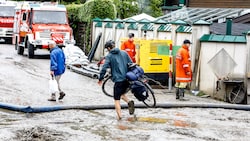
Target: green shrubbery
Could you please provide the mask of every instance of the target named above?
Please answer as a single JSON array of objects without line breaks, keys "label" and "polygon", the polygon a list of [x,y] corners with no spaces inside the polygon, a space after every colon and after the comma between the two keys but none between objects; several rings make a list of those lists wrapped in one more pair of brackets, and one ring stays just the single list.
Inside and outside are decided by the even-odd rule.
[{"label": "green shrubbery", "polygon": [[[90,0],[83,4],[78,5],[74,4],[67,5],[68,15],[70,22],[71,26],[73,29],[75,38],[78,39],[80,39],[76,37],[80,37],[81,40],[77,41],[78,44],[87,54],[90,49],[91,45],[91,25],[92,19],[97,18],[102,18],[100,19],[108,18],[113,19],[116,17],[116,13],[115,6],[112,0]],[[79,23],[81,23],[81,25],[85,25],[83,26],[85,31],[81,32],[85,34],[81,35],[80,36],[79,28]]]},{"label": "green shrubbery", "polygon": [[72,28],[76,28],[77,25],[73,24],[76,23],[80,22],[80,20],[78,16],[80,6],[81,8],[83,4],[69,4],[71,5],[66,5],[67,10],[68,12],[68,16],[70,21],[72,25]]},{"label": "green shrubbery", "polygon": [[78,16],[80,20],[80,21],[85,22],[90,22],[92,19],[97,17],[103,19],[103,18],[107,18],[114,19],[116,17],[116,13],[115,6],[113,2],[114,1],[108,0],[89,0],[91,1],[87,1],[82,7],[80,7],[79,11]]},{"label": "green shrubbery", "polygon": [[[72,3],[71,4],[66,6],[68,11],[68,14],[71,26],[73,28],[75,39],[76,39],[78,44],[77,45],[81,47],[86,53],[88,52],[91,46],[91,20],[95,18],[105,19],[106,18],[115,19],[116,17],[121,18],[127,18],[134,15],[144,12],[156,17],[162,15],[161,6],[163,1],[159,0],[89,0],[85,2],[87,0],[80,0],[74,1],[73,5],[71,0],[62,0],[61,2],[64,4]],[[80,3],[85,3],[83,4],[78,4]],[[78,26],[81,25],[81,28]]]}]

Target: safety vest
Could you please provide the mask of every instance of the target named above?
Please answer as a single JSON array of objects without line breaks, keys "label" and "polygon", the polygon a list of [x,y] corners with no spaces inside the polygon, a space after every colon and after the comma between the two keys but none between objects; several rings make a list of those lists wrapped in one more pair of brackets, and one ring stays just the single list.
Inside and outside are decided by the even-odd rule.
[{"label": "safety vest", "polygon": [[135,55],[136,55],[135,44],[134,45],[133,41],[130,41],[128,40],[126,41],[122,44],[121,49],[122,50],[126,51],[130,57],[133,63],[134,62],[135,63],[136,62]]},{"label": "safety vest", "polygon": [[191,62],[191,60],[188,47],[184,45],[178,50],[178,51],[176,55],[176,82],[190,82],[192,79]]}]

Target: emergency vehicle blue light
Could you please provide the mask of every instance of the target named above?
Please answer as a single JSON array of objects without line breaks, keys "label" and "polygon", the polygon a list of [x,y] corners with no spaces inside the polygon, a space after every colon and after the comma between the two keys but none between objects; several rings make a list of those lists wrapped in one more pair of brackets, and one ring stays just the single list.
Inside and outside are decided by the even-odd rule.
[{"label": "emergency vehicle blue light", "polygon": [[31,9],[32,8],[36,7],[40,7],[40,5],[38,4],[30,4]]},{"label": "emergency vehicle blue light", "polygon": [[65,8],[65,5],[57,5],[58,8]]}]

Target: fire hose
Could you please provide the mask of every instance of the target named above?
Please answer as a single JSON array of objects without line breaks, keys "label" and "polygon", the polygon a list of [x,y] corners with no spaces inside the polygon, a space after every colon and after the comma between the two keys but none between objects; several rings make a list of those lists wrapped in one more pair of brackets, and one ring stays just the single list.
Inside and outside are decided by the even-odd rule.
[{"label": "fire hose", "polygon": [[[115,109],[114,105],[66,105],[46,106],[33,106],[35,107],[29,106],[23,106],[10,104],[6,103],[1,103],[0,101],[0,108],[9,110],[14,111],[26,113],[37,113],[50,112],[64,110],[100,110],[111,109]],[[228,109],[239,110],[250,111],[250,105],[246,105],[228,104],[188,104],[183,103],[179,104],[175,103],[159,103],[161,104],[157,104],[155,108],[161,108],[165,109],[174,108],[215,108]],[[143,104],[135,104],[135,108],[148,108]],[[121,105],[123,109],[125,109],[129,107],[126,105]]]}]

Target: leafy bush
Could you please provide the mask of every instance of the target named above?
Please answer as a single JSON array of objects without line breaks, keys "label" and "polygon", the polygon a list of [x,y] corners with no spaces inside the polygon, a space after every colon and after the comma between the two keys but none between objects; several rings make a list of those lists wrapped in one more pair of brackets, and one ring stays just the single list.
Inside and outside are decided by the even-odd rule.
[{"label": "leafy bush", "polygon": [[72,4],[73,3],[78,4],[85,3],[87,1],[85,0],[61,0],[60,2],[63,4]]},{"label": "leafy bush", "polygon": [[116,17],[116,13],[115,6],[111,0],[89,0],[91,1],[87,1],[81,8],[80,6],[78,17],[81,22],[89,22],[94,18],[98,17],[99,18],[107,18],[114,19]]},{"label": "leafy bush", "polygon": [[107,18],[113,19],[116,17],[116,13],[115,6],[112,0],[90,0],[86,2],[86,3],[78,5],[74,3],[66,6],[67,7],[68,15],[71,27],[73,28],[74,34],[76,41],[77,45],[82,48],[85,53],[88,53],[91,47],[91,25],[92,19],[93,19],[97,17],[102,19]]},{"label": "leafy bush", "polygon": [[[76,23],[80,21],[80,19],[78,17],[79,9],[82,5],[83,4],[78,5],[80,4],[69,4],[71,5],[66,5],[67,10],[68,14],[68,17],[72,25],[73,22],[77,22]],[[71,24],[72,28],[76,28],[76,25],[73,24],[72,26]]]},{"label": "leafy bush", "polygon": [[119,18],[124,19],[138,14],[139,10],[139,6],[137,0],[113,0],[115,5],[116,5],[117,15]]},{"label": "leafy bush", "polygon": [[82,5],[76,4],[72,3],[74,4],[66,5],[66,7],[67,9],[69,22],[71,27],[72,27],[74,36],[76,41],[76,44],[79,45],[78,36],[79,38],[79,32],[78,28],[79,30],[78,23],[81,21],[78,18],[79,7],[83,6]]},{"label": "leafy bush", "polygon": [[[75,17],[80,23],[84,24],[84,34],[82,35],[78,35],[81,37],[80,41],[78,41],[81,45],[80,44],[81,48],[86,52],[84,53],[88,53],[91,47],[91,25],[92,19],[97,18],[97,17],[102,19],[107,18],[114,19],[116,16],[116,9],[114,4],[112,0],[89,0],[81,6],[79,7],[78,11],[75,12],[79,13],[76,15],[78,16],[77,18]],[[76,31],[79,32],[79,31],[80,30]]]}]

